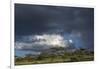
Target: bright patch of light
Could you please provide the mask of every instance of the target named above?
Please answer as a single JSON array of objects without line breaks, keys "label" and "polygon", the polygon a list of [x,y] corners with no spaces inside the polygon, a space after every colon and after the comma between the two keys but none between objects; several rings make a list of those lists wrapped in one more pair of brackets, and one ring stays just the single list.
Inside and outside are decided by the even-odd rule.
[{"label": "bright patch of light", "polygon": [[74,42],[70,39],[69,42],[72,43]]},{"label": "bright patch of light", "polygon": [[50,34],[46,34],[42,35],[37,35],[33,37],[37,40],[41,40],[35,43],[45,45],[57,46],[61,46],[64,47],[65,45],[64,38],[60,35],[55,34],[49,35]]}]

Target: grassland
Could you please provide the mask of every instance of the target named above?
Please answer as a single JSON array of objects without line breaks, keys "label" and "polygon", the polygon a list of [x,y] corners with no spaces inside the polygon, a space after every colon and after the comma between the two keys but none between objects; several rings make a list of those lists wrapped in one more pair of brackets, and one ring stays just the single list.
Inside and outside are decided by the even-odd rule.
[{"label": "grassland", "polygon": [[57,63],[70,62],[74,62],[87,61],[93,61],[94,59],[94,52],[90,51],[86,51],[82,49],[79,50],[74,52],[64,52],[61,54],[55,54],[57,55],[53,54],[52,55],[47,53],[43,53],[39,55],[34,57],[30,54],[31,55],[27,55],[24,57],[15,57],[15,65],[26,65],[35,64],[39,64],[52,63]]}]

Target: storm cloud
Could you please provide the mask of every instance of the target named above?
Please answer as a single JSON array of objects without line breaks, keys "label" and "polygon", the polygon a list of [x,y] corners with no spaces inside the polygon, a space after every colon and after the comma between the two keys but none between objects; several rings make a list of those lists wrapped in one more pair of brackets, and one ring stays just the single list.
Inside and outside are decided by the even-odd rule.
[{"label": "storm cloud", "polygon": [[[95,48],[94,47],[94,9],[92,8],[75,7],[56,6],[40,5],[36,5],[20,4],[15,4],[15,43],[19,42],[30,43],[34,40],[26,40],[30,38],[32,37],[28,37],[33,35],[34,36],[38,35],[42,36],[44,34],[50,34],[48,35],[56,34],[61,35],[64,39],[65,40],[73,40],[75,44],[75,46],[79,47],[83,47],[91,49]],[[23,36],[27,38],[27,39],[23,39]]]}]

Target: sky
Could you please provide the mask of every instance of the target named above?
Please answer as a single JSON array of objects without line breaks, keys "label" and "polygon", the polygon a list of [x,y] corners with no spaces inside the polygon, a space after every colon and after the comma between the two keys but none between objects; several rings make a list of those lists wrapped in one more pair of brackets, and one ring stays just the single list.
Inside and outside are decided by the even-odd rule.
[{"label": "sky", "polygon": [[25,51],[30,50],[35,51],[44,50],[53,47],[68,47],[71,45],[68,43],[74,43],[72,44],[76,47],[74,48],[79,48],[94,49],[94,9],[92,8],[77,7],[59,6],[51,6],[45,5],[23,4],[15,4],[15,49],[18,50],[27,50]]}]

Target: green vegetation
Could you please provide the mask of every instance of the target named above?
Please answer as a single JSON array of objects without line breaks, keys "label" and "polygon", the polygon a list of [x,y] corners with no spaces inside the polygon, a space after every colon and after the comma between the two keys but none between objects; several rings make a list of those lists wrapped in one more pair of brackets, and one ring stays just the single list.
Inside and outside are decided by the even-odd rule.
[{"label": "green vegetation", "polygon": [[[74,52],[62,52],[61,54],[57,53],[57,54],[52,53],[52,54],[45,53],[41,53],[40,55],[33,57],[32,54],[29,54],[24,57],[21,57],[15,56],[15,65],[23,65],[34,64],[38,64],[51,63],[65,62],[73,62],[86,61],[93,61],[94,59],[94,52],[92,51],[87,51],[83,49],[79,49],[81,50],[78,50]],[[58,51],[61,49],[56,49]],[[61,50],[63,50],[62,48]]]}]

